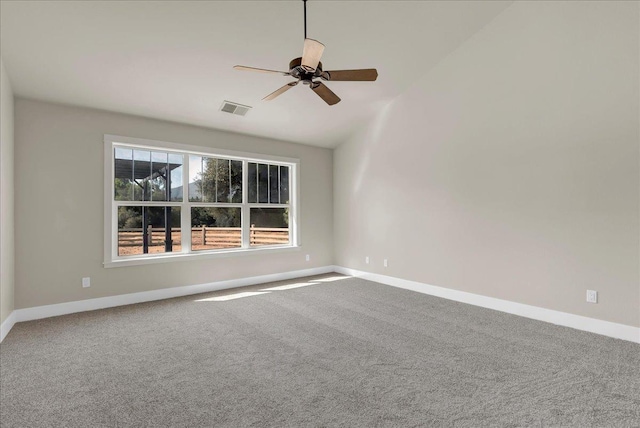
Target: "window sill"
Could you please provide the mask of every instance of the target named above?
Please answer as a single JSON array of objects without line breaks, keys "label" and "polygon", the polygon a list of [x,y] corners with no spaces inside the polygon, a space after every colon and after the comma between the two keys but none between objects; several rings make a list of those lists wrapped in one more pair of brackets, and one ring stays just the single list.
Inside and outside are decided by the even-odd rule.
[{"label": "window sill", "polygon": [[140,265],[153,264],[182,261],[193,261],[218,258],[224,258],[229,257],[259,255],[300,251],[300,246],[280,246],[276,247],[271,247],[247,249],[238,249],[222,251],[197,253],[191,253],[185,254],[181,253],[166,255],[139,257],[130,257],[104,262],[103,265],[106,268],[111,268]]}]

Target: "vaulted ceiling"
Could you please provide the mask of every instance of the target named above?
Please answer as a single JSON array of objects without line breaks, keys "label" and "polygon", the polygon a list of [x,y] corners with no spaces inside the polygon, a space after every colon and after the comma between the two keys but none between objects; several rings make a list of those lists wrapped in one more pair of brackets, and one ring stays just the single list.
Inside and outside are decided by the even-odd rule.
[{"label": "vaulted ceiling", "polygon": [[[330,82],[326,84],[343,100],[334,106],[328,106],[306,86],[299,85],[272,101],[260,101],[263,97],[293,79],[284,76],[237,71],[232,68],[236,64],[287,71],[289,60],[301,56],[303,40],[303,2],[296,0],[283,1],[156,1],[94,1],[0,2],[1,55],[16,96],[120,112],[325,147],[335,147],[390,101],[509,6],[510,2],[478,1],[308,1],[308,37],[318,39],[327,46],[322,59],[325,70],[376,67],[380,76],[376,82]],[[219,111],[224,99],[254,107],[244,118]]]}]

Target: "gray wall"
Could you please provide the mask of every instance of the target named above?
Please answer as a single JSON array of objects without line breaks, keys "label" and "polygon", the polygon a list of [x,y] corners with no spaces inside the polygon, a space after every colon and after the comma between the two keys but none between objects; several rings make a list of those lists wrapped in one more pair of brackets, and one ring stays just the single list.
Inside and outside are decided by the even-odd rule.
[{"label": "gray wall", "polygon": [[[365,129],[334,152],[334,205],[335,257],[338,265],[634,326],[640,326],[639,229],[639,3],[632,2],[516,2],[400,96]],[[585,303],[586,289],[599,290],[599,304]],[[389,268],[382,267],[383,258],[389,259]],[[365,256],[371,256],[372,265],[365,265]]]},{"label": "gray wall", "polygon": [[[17,98],[15,106],[16,162],[15,198],[16,210],[16,274],[15,309],[100,297],[312,268],[332,264],[332,152],[326,149],[263,139],[190,126],[76,107],[70,107]],[[231,257],[103,269],[103,134],[112,134],[271,155],[299,158],[301,171],[301,251]],[[82,289],[80,279],[86,275],[92,278],[91,288]],[[305,262],[305,254],[311,254],[311,262]]]},{"label": "gray wall", "polygon": [[14,100],[11,86],[4,65],[0,58],[0,324],[10,315],[14,308],[14,170]]}]

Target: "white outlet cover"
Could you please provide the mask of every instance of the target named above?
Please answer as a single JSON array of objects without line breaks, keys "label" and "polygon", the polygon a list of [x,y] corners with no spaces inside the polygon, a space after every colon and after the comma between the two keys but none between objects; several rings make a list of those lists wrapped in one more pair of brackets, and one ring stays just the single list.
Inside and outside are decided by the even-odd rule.
[{"label": "white outlet cover", "polygon": [[587,290],[586,298],[587,302],[592,303],[597,303],[598,298],[598,294],[597,291],[593,290]]},{"label": "white outlet cover", "polygon": [[310,261],[310,256],[308,253],[306,256],[306,261]]},{"label": "white outlet cover", "polygon": [[368,256],[366,257],[365,258],[365,263],[368,264],[370,263],[370,260]]},{"label": "white outlet cover", "polygon": [[90,287],[90,277],[83,277],[82,280],[82,287],[85,288]]},{"label": "white outlet cover", "polygon": [[388,267],[388,260],[386,259],[384,259],[384,263],[383,261],[384,267]]}]

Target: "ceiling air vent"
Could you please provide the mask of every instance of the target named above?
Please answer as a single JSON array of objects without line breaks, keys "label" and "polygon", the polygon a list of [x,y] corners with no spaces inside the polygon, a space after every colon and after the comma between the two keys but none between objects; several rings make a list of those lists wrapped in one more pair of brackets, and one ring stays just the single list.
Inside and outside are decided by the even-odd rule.
[{"label": "ceiling air vent", "polygon": [[246,114],[252,107],[243,105],[225,100],[222,105],[221,111],[234,114],[236,115],[245,116]]}]

